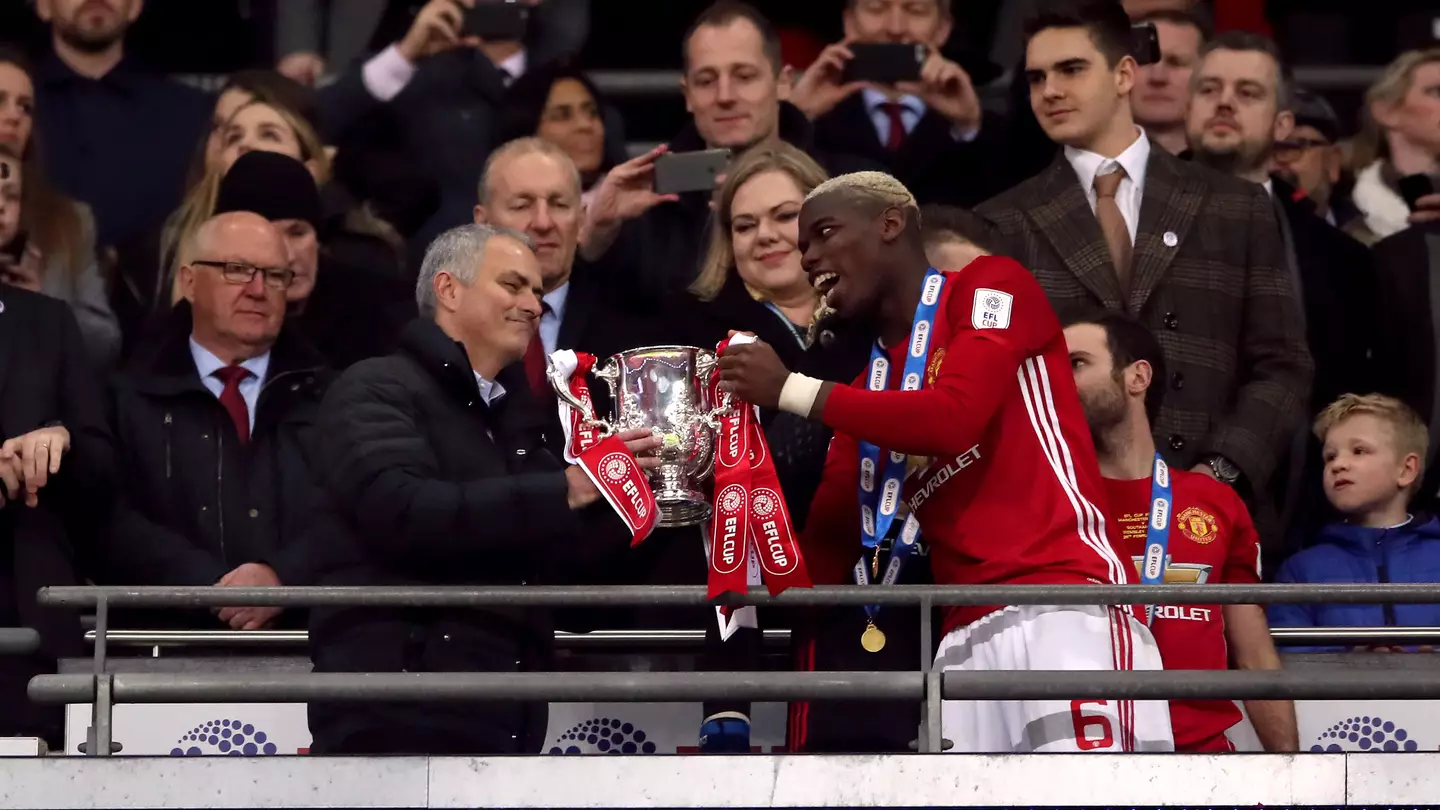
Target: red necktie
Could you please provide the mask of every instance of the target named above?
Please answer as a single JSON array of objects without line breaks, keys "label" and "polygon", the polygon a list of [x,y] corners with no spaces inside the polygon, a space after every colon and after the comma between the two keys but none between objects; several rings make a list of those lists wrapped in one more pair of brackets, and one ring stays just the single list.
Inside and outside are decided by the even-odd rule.
[{"label": "red necktie", "polygon": [[886,150],[895,151],[900,149],[907,134],[903,119],[903,112],[907,109],[903,104],[896,102],[883,102],[878,106],[887,114],[889,121],[889,130],[886,145]]},{"label": "red necktie", "polygon": [[241,366],[234,365],[217,369],[212,375],[222,381],[223,387],[219,400],[232,419],[240,442],[242,446],[248,444],[250,436],[248,407],[239,389],[241,383],[251,376],[251,372]]},{"label": "red necktie", "polygon": [[[543,400],[547,399],[550,388],[547,378],[547,357],[542,339],[539,332],[539,322],[537,319],[537,328],[528,346],[524,359],[527,380],[532,391],[538,399]],[[549,305],[542,302],[542,319],[550,310]]]}]

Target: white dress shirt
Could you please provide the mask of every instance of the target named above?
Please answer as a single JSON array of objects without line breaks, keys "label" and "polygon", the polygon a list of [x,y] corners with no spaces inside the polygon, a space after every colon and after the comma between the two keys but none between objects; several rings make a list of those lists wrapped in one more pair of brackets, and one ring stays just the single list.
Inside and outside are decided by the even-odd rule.
[{"label": "white dress shirt", "polygon": [[[402,56],[397,45],[393,44],[365,62],[362,68],[362,83],[371,96],[382,102],[387,102],[399,95],[413,78],[419,67]],[[526,72],[528,61],[526,50],[522,49],[496,66],[501,71],[503,84],[507,87]]]},{"label": "white dress shirt", "polygon": [[[268,371],[270,351],[245,361],[239,365],[251,372],[250,376],[240,382],[239,392],[246,405],[249,418],[249,427],[253,431],[258,398]],[[229,365],[199,344],[191,337],[189,341],[192,357],[201,381],[205,388],[219,399],[223,391],[225,385],[218,377],[214,376],[214,372]]]},{"label": "white dress shirt", "polygon": [[497,382],[486,379],[477,372],[471,371],[474,373],[482,400],[488,405],[492,405],[503,397],[506,393],[504,388]]},{"label": "white dress shirt", "polygon": [[1072,166],[1093,212],[1097,203],[1094,180],[1098,175],[1111,173],[1117,164],[1124,169],[1126,176],[1120,183],[1116,196],[1116,202],[1129,230],[1132,244],[1136,241],[1146,172],[1151,151],[1151,145],[1144,132],[1140,130],[1135,141],[1115,159],[1106,158],[1096,153],[1067,146],[1064,150],[1066,158]]},{"label": "white dress shirt", "polygon": [[568,292],[569,280],[565,283],[543,296],[542,301],[545,306],[538,324],[538,330],[545,352],[547,356],[557,350],[558,336],[563,320]]},{"label": "white dress shirt", "polygon": [[[890,115],[882,105],[892,101],[885,93],[869,88],[861,90],[865,106],[876,129],[880,144],[884,145],[888,143],[890,128]],[[912,94],[907,94],[892,100],[903,107],[900,114],[906,136],[910,134],[928,111],[928,107],[920,97]],[[952,126],[951,136],[958,141],[968,143],[973,141],[979,135],[979,128],[964,132]]]}]

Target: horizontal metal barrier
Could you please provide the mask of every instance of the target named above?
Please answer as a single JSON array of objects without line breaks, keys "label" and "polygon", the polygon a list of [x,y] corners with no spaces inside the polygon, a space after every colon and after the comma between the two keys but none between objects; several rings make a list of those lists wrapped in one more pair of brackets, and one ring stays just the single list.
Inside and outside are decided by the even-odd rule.
[{"label": "horizontal metal barrier", "polygon": [[97,587],[71,586],[42,588],[38,597],[41,605],[91,607],[104,601],[111,607],[337,606],[398,607],[575,607],[749,605],[800,606],[923,605],[976,606],[999,605],[1252,604],[1287,603],[1377,603],[1410,604],[1440,603],[1440,583],[1426,584],[1282,584],[1226,585],[1110,585],[824,586],[790,589],[775,597],[760,589],[710,600],[703,586],[298,587],[261,588],[230,588],[210,586]]},{"label": "horizontal metal barrier", "polygon": [[34,652],[39,649],[40,637],[36,630],[29,628],[7,628],[0,628],[0,655],[26,655]]},{"label": "horizontal metal barrier", "polygon": [[[924,674],[917,672],[778,672],[770,673],[684,672],[621,673],[615,672],[481,673],[296,673],[239,675],[120,673],[109,676],[114,701],[129,703],[237,702],[246,703],[305,702],[321,700],[439,702],[489,700],[522,700],[568,702],[695,702],[716,698],[758,701],[784,701],[814,699],[859,699],[917,701],[922,698]],[[44,703],[85,703],[95,699],[96,679],[90,675],[39,675],[29,683],[30,699]]]},{"label": "horizontal metal barrier", "polygon": [[[119,673],[108,676],[113,701],[124,703],[268,703],[327,701],[361,702],[376,701],[450,702],[484,700],[578,702],[696,702],[709,699],[761,701],[830,700],[873,700],[920,701],[932,693],[926,682],[934,677],[941,698],[948,700],[1054,700],[1099,699],[1189,700],[1344,699],[1399,700],[1440,698],[1440,682],[1431,671],[1337,671],[1318,676],[1314,671],[1100,671],[1028,671],[871,672],[501,673],[370,673],[183,674]],[[38,675],[29,684],[29,698],[40,703],[89,703],[96,698],[96,679],[89,675]]]},{"label": "horizontal metal barrier", "polygon": [[[109,630],[106,635],[107,643],[117,647],[203,647],[224,646],[269,648],[306,646],[309,632],[302,630],[141,630]],[[1278,646],[1372,645],[1378,646],[1440,643],[1440,627],[1311,627],[1289,628],[1270,628],[1270,635]],[[707,635],[703,630],[598,630],[582,633],[555,631],[553,640],[559,649],[627,648],[699,648]],[[784,629],[767,629],[762,631],[766,645],[784,645],[790,641],[791,631]],[[85,633],[86,642],[94,643],[98,634],[91,629]]]}]

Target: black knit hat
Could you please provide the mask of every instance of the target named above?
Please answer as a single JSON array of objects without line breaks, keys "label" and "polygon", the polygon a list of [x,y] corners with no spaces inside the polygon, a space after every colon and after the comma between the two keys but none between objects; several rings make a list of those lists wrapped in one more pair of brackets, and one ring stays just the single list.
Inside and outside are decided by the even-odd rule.
[{"label": "black knit hat", "polygon": [[319,229],[321,218],[320,196],[314,177],[302,163],[286,155],[265,151],[251,151],[239,157],[221,180],[214,213],[217,215],[237,211],[253,212],[269,220],[302,220]]}]

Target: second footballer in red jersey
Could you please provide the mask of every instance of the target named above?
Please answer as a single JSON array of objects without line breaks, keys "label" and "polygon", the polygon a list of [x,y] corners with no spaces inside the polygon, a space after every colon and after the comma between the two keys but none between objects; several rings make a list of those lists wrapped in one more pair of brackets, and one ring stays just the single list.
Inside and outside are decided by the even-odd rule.
[{"label": "second footballer in red jersey", "polygon": [[[933,576],[941,584],[1125,584],[1133,578],[1130,564],[1110,545],[1103,508],[1103,486],[1073,380],[1060,324],[1033,275],[1010,259],[983,256],[954,274],[928,267],[914,196],[889,174],[864,172],[835,178],[812,191],[800,212],[800,244],[805,270],[840,317],[869,323],[879,337],[868,371],[850,386],[792,375],[763,342],[729,348],[720,363],[722,384],[747,401],[823,421],[835,431],[822,482],[811,507],[802,545],[814,581],[842,583],[859,567],[872,570],[868,552],[886,506],[902,505],[891,527],[900,529],[907,506],[929,546]],[[1028,605],[948,608],[935,666],[947,670],[1159,669],[1159,653],[1147,629],[1125,607]],[[1168,714],[1163,701],[945,701],[941,731],[958,752],[1144,751],[1173,749]],[[857,567],[862,535],[867,541],[867,560]]]},{"label": "second footballer in red jersey", "polygon": [[[1110,506],[1110,530],[1118,547],[1134,560],[1137,573],[1145,557],[1154,492],[1152,488],[1156,451],[1150,425],[1163,397],[1164,361],[1158,341],[1143,325],[1125,316],[1111,313],[1077,320],[1064,329],[1075,379],[1094,438]],[[1171,469],[1170,526],[1161,578],[1164,584],[1259,583],[1260,542],[1245,504],[1229,486],[1200,473]],[[1255,605],[1156,605],[1150,627],[1168,670],[1211,670],[1228,668],[1231,657],[1239,669],[1279,669],[1281,665],[1262,609]],[[1176,750],[1192,752],[1234,751],[1226,732],[1243,718],[1233,700],[1171,701],[1171,714]],[[1293,705],[1290,701],[1246,701],[1254,730],[1267,752],[1295,751],[1299,745]]]}]

